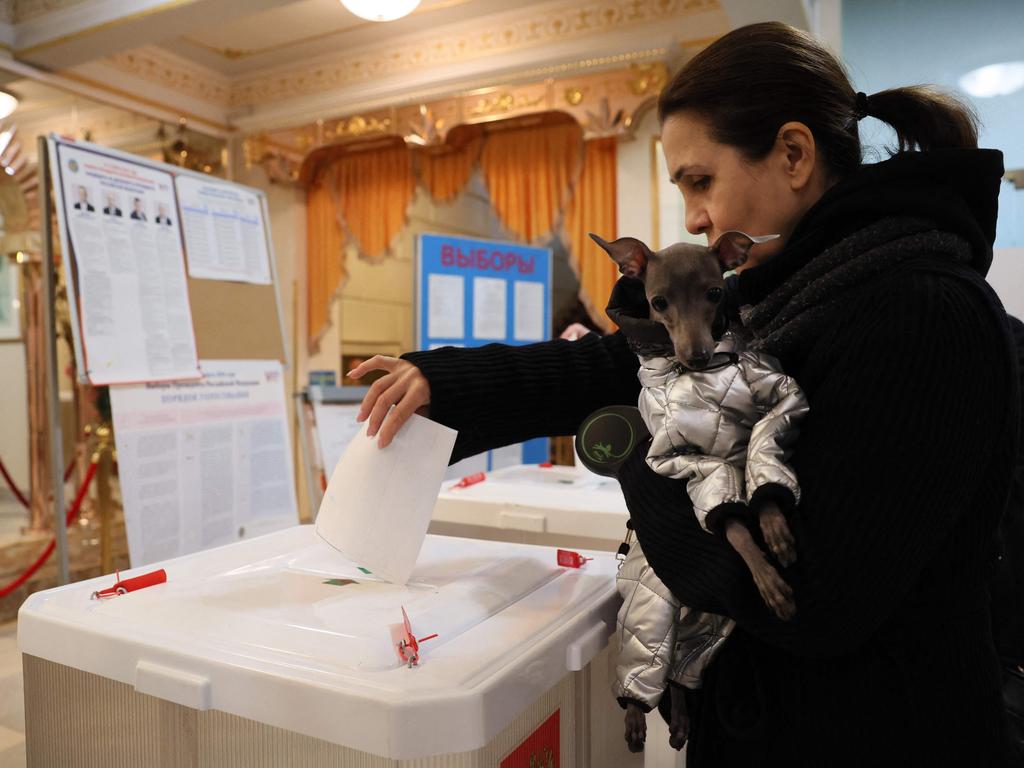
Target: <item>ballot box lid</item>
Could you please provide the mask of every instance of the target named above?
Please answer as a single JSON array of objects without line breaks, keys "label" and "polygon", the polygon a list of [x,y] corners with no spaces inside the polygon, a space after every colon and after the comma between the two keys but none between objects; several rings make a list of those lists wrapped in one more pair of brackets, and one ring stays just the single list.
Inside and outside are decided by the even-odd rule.
[{"label": "ballot box lid", "polygon": [[506,467],[486,473],[483,481],[459,487],[459,478],[443,483],[432,517],[436,521],[497,528],[517,529],[555,535],[580,536],[617,540],[623,538],[628,512],[618,481],[613,478],[602,477],[582,468],[531,464]]},{"label": "ballot box lid", "polygon": [[[569,672],[583,667],[606,643],[614,625],[616,560],[599,552],[580,569],[558,567],[554,548],[428,535],[412,577],[405,587],[387,583],[356,566],[321,540],[307,524],[119,574],[122,580],[163,567],[167,582],[107,599],[93,599],[92,592],[112,586],[113,575],[39,592],[29,597],[19,611],[18,641],[21,652],[131,685],[138,691],[201,710],[219,710],[384,757],[408,759],[483,747],[524,709]],[[402,636],[402,607],[407,612],[414,636],[439,635],[420,644],[420,663],[412,668],[402,662],[395,641]]]}]

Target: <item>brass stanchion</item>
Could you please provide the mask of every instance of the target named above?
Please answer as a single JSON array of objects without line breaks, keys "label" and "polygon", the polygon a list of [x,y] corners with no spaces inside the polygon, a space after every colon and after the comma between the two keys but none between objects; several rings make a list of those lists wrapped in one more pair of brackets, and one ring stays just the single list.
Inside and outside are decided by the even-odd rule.
[{"label": "brass stanchion", "polygon": [[95,432],[97,439],[96,455],[98,456],[97,473],[98,508],[100,527],[100,547],[101,573],[106,574],[113,572],[111,546],[111,528],[113,517],[110,486],[112,470],[113,446],[111,428],[107,425],[100,425]]}]

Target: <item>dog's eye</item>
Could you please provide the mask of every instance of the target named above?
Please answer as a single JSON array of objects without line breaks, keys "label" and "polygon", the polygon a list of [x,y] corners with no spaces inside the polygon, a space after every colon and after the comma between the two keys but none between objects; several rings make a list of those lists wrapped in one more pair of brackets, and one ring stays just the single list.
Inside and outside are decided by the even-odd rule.
[{"label": "dog's eye", "polygon": [[714,287],[708,290],[707,295],[708,300],[713,303],[718,303],[722,300],[723,293],[722,288]]},{"label": "dog's eye", "polygon": [[654,310],[659,312],[663,312],[667,309],[668,305],[667,301],[663,296],[657,296],[651,299],[651,305]]}]

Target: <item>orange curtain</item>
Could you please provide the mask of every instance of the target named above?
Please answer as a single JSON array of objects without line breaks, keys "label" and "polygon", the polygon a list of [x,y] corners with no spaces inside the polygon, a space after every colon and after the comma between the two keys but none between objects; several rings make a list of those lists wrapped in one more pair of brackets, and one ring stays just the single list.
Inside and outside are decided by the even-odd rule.
[{"label": "orange curtain", "polygon": [[420,180],[435,202],[442,203],[451,201],[464,189],[479,159],[481,148],[481,141],[478,137],[463,146],[441,152],[422,150],[417,153],[418,168]]},{"label": "orange curtain", "polygon": [[492,205],[507,229],[515,236],[528,243],[550,233],[559,223],[571,193],[571,188],[579,172],[583,149],[582,131],[579,125],[574,123],[499,131],[488,135],[481,154],[481,164]]},{"label": "orange curtain", "polygon": [[404,146],[380,150],[357,152],[342,157],[329,169],[339,217],[350,235],[355,239],[361,255],[370,258],[379,257],[387,251],[395,238],[405,226],[407,209],[413,196],[415,185],[411,154]]},{"label": "orange curtain", "polygon": [[583,168],[566,214],[565,232],[568,237],[570,263],[580,283],[579,296],[592,320],[608,332],[615,330],[615,325],[605,316],[604,307],[618,276],[617,268],[608,255],[589,238],[588,233],[593,232],[609,241],[617,238],[616,176],[617,154],[617,140],[613,137],[588,140],[585,144]]},{"label": "orange curtain", "polygon": [[344,265],[344,239],[334,201],[335,196],[327,186],[333,181],[328,173],[321,173],[307,189],[306,211],[307,225],[307,329],[310,343],[315,343],[329,324],[328,312],[332,296],[347,274]]}]

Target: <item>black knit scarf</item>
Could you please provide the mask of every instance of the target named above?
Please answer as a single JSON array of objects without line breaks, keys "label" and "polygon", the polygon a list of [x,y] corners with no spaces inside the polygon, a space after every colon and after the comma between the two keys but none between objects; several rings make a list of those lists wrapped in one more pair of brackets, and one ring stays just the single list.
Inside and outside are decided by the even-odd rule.
[{"label": "black knit scarf", "polygon": [[878,221],[844,238],[805,264],[756,305],[740,307],[741,328],[737,329],[746,339],[751,348],[784,359],[800,358],[806,353],[826,322],[847,303],[858,290],[912,260],[918,262],[924,259],[952,264],[968,264],[973,254],[969,243],[960,236],[937,229],[935,224],[924,219],[901,217],[890,217]]}]

